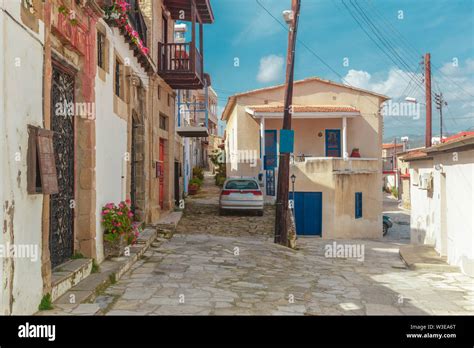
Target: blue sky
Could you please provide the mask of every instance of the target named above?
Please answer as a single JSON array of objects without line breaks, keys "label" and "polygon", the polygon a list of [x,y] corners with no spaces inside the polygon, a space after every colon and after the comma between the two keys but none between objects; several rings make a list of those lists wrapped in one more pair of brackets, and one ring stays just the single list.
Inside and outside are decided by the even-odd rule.
[{"label": "blue sky", "polygon": [[[378,28],[378,32],[407,64],[408,68],[401,63],[397,66],[378,49],[352,18],[341,0],[302,0],[298,38],[335,70],[337,74],[326,67],[301,44],[297,44],[295,78],[300,79],[311,76],[317,76],[383,93],[399,101],[409,92],[412,97],[423,98],[422,91],[413,81],[407,88],[409,80],[423,77],[416,71],[423,52],[431,52],[433,68],[434,90],[443,92],[448,103],[445,113],[445,132],[456,132],[474,127],[474,2],[470,0],[457,1],[431,0],[389,0],[383,1],[361,0],[354,4],[349,0],[343,2],[356,14],[354,6],[359,6]],[[205,69],[211,74],[213,87],[219,95],[219,107],[223,108],[229,94],[282,83],[284,79],[284,66],[287,44],[287,32],[253,0],[213,0],[212,4],[216,19],[214,24],[205,26],[204,46],[205,50]],[[416,120],[412,117],[385,117],[385,137],[401,136],[411,134],[423,134],[424,110],[422,106],[420,119]],[[290,0],[259,0],[277,19],[281,20],[281,12],[290,7]],[[438,111],[434,109],[434,136],[439,132]],[[365,29],[372,35],[371,28],[364,24]],[[237,57],[239,66],[234,66]]]}]

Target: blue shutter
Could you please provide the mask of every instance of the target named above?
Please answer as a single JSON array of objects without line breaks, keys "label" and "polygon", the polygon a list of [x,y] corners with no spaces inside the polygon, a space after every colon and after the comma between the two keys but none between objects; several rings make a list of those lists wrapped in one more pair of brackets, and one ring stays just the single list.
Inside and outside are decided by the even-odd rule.
[{"label": "blue shutter", "polygon": [[358,219],[358,218],[362,218],[362,192],[356,192],[355,195],[355,218]]}]

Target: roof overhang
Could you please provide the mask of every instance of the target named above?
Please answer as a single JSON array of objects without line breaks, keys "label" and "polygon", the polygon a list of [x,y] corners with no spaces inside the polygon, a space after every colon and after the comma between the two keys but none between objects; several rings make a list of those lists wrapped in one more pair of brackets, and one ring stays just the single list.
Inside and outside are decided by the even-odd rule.
[{"label": "roof overhang", "polygon": [[167,9],[170,11],[172,19],[177,20],[192,21],[191,14],[191,7],[192,1],[194,1],[196,5],[197,14],[201,19],[201,23],[210,24],[214,22],[214,16],[212,8],[209,0],[165,0],[163,2]]},{"label": "roof overhang", "polygon": [[[343,117],[351,118],[361,116],[359,112],[292,112],[292,118],[302,119],[333,118],[345,118]],[[245,111],[249,114],[256,118],[283,118],[283,112],[261,112],[255,111],[250,108],[246,107]]]},{"label": "roof overhang", "polygon": [[198,126],[200,127],[190,126],[181,126],[183,127],[178,127],[176,130],[178,134],[182,137],[207,137],[209,136],[207,127]]}]

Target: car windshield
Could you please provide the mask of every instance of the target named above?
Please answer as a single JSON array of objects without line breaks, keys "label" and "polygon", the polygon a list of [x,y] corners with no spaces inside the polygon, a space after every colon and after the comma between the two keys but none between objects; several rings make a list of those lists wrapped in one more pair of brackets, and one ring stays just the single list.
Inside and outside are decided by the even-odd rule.
[{"label": "car windshield", "polygon": [[258,185],[255,181],[251,180],[234,180],[227,182],[227,183],[225,187],[227,189],[246,190],[252,190],[259,189]]}]

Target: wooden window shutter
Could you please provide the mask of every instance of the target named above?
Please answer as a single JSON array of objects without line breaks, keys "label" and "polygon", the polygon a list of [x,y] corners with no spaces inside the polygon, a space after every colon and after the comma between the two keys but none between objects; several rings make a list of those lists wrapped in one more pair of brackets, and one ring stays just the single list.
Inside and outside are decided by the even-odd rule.
[{"label": "wooden window shutter", "polygon": [[54,132],[49,130],[41,129],[37,129],[37,147],[39,163],[40,174],[42,187],[42,192],[45,194],[54,194],[58,193],[58,187],[56,167],[53,146],[53,136]]},{"label": "wooden window shutter", "polygon": [[41,193],[37,188],[36,182],[37,170],[37,132],[38,128],[30,125],[28,125],[28,138],[27,161],[27,193],[32,194]]}]

